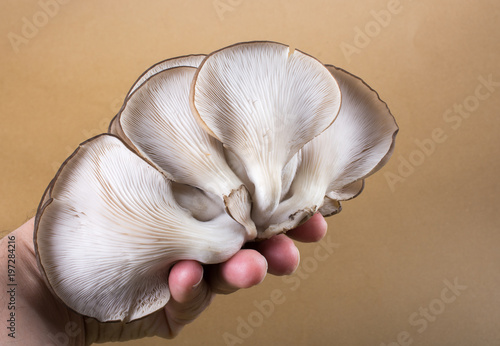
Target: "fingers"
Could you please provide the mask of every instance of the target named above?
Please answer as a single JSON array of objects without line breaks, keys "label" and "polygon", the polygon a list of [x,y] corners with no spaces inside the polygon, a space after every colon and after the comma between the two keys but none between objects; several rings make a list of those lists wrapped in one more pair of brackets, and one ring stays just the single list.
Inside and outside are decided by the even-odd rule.
[{"label": "fingers", "polygon": [[263,281],[267,272],[268,266],[266,259],[257,251],[250,249],[242,249],[227,261],[218,265],[210,267],[210,272],[208,278],[212,290],[216,293],[226,294],[234,292],[241,288],[248,288],[258,284]]},{"label": "fingers", "polygon": [[260,242],[254,245],[254,248],[264,256],[268,263],[268,273],[275,275],[289,275],[293,273],[298,266],[300,258],[299,252],[293,241],[284,234],[281,234]]},{"label": "fingers", "polygon": [[325,236],[327,229],[327,224],[321,214],[316,214],[302,225],[294,229],[287,232],[285,237],[285,234],[278,235],[266,240],[257,243],[249,244],[250,247],[260,252],[266,259],[268,263],[268,273],[275,275],[290,275],[295,271],[299,264],[300,258],[300,254],[294,243],[290,238],[303,242],[315,242],[320,240]]},{"label": "fingers", "polygon": [[293,273],[298,266],[300,257],[299,252],[292,239],[303,242],[313,242],[321,240],[327,232],[327,223],[320,214],[316,214],[304,224],[288,232],[251,245],[252,249],[242,249],[226,262],[216,265],[206,266],[204,275],[204,267],[196,261],[180,261],[172,267],[169,277],[169,285],[171,293],[171,298],[166,308],[166,315],[170,325],[172,334],[197,317],[208,305],[213,297],[213,293],[219,293],[226,294],[234,292],[242,288],[249,288],[262,282],[267,272],[274,275],[287,275]]},{"label": "fingers", "polygon": [[180,261],[173,266],[170,272],[168,281],[171,294],[171,298],[167,304],[165,311],[171,329],[174,336],[182,326],[191,322],[209,305],[213,297],[212,292],[203,278],[203,267],[197,261]]},{"label": "fingers", "polygon": [[198,286],[200,285],[203,278],[203,268],[197,261],[180,261],[173,266],[170,272],[169,279],[169,286],[172,298],[179,303],[185,303],[191,300],[196,295]]},{"label": "fingers", "polygon": [[310,218],[307,222],[296,228],[287,232],[286,235],[295,240],[302,242],[316,242],[320,240],[325,236],[327,229],[327,225],[326,221],[322,215],[318,213]]}]

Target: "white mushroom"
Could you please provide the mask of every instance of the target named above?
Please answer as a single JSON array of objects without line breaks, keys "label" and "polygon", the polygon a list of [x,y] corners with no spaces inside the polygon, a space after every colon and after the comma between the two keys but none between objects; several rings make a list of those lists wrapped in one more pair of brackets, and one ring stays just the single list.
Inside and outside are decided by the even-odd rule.
[{"label": "white mushroom", "polygon": [[289,52],[289,47],[273,42],[251,42],[231,46],[215,52],[207,56],[198,69],[193,82],[191,95],[192,109],[208,132],[222,142],[240,161],[255,189],[253,196],[253,219],[258,225],[263,223],[273,214],[281,199],[283,187],[282,177],[284,167],[304,145],[327,128],[334,120],[338,112],[341,100],[339,87],[329,71],[317,60],[299,51]]},{"label": "white mushroom", "polygon": [[319,210],[325,215],[334,214],[341,210],[339,200],[351,199],[359,194],[364,186],[363,179],[372,174],[383,166],[393,151],[394,141],[398,128],[386,104],[379,98],[378,94],[360,79],[355,76],[333,66],[326,66],[338,82],[342,93],[342,103],[338,117],[332,125],[320,135],[302,147],[302,159],[289,192],[290,198],[282,202],[268,223],[268,228],[263,235],[265,237],[294,227],[301,221]]},{"label": "white mushroom", "polygon": [[239,250],[244,242],[247,231],[224,212],[208,222],[201,222],[195,219],[185,210],[177,205],[172,194],[170,182],[165,176],[131,151],[116,136],[102,135],[82,144],[62,167],[47,192],[36,219],[35,234],[35,243],[40,265],[53,292],[70,308],[84,315],[93,317],[101,321],[131,321],[147,315],[163,307],[169,299],[167,280],[169,269],[174,262],[184,259],[191,259],[206,263],[218,263],[226,260]]},{"label": "white mushroom", "polygon": [[[221,208],[224,207],[223,203],[216,201],[212,194],[189,185],[185,185],[172,182],[172,191],[178,203],[185,208],[191,211],[194,217],[202,221],[211,219],[215,215],[221,212]],[[206,56],[202,54],[194,54],[167,59],[153,65],[141,75],[130,89],[125,100],[126,101],[134,91],[151,77],[159,73],[168,69],[181,66],[194,67],[198,67]],[[119,113],[112,120],[109,127],[109,133],[116,135],[126,142],[130,146],[134,146],[123,132],[118,122]]]},{"label": "white mushroom", "polygon": [[203,130],[191,113],[189,103],[189,90],[196,69],[191,67],[174,67],[161,72],[151,77],[130,95],[118,116],[116,122],[124,137],[135,149],[173,181],[196,187],[220,197],[231,216],[247,228],[249,240],[256,237],[256,229],[250,215],[251,210],[250,197],[242,182],[229,167],[225,159],[222,144]]},{"label": "white mushroom", "polygon": [[340,69],[326,65],[300,51],[290,52],[287,46],[273,42],[249,42],[226,47],[207,56],[195,55],[166,60],[147,70],[132,87],[119,114],[111,121],[109,133],[98,136],[83,143],[64,163],[44,194],[36,216],[34,241],[40,268],[50,289],[69,307],[79,313],[103,321],[133,321],[161,309],[169,301],[168,275],[170,267],[178,260],[195,260],[205,264],[220,263],[230,258],[248,241],[269,237],[295,227],[318,211],[327,217],[341,211],[340,202],[355,197],[363,190],[365,178],[382,167],[391,156],[398,128],[385,103],[360,79]]}]

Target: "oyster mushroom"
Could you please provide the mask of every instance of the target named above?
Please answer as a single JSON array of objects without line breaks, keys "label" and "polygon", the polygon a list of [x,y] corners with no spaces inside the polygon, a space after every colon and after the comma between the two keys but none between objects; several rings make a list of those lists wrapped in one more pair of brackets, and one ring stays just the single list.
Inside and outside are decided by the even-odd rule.
[{"label": "oyster mushroom", "polygon": [[[216,196],[192,186],[180,184],[172,181],[172,189],[178,203],[183,207],[191,211],[192,215],[196,218],[203,221],[209,220],[219,213],[224,206],[223,203],[218,202]],[[167,59],[162,61],[152,66],[142,74],[130,89],[125,100],[126,101],[132,93],[151,77],[159,73],[168,69],[181,66],[193,67],[197,67],[207,55],[201,54],[193,54]],[[120,112],[112,120],[109,127],[108,132],[117,136],[124,140],[128,145],[133,147],[133,145],[123,132],[119,123],[119,117]]]},{"label": "oyster mushroom", "polygon": [[203,130],[190,111],[189,100],[190,84],[197,69],[191,67],[174,67],[153,75],[129,96],[117,117],[116,122],[122,136],[140,155],[148,160],[173,181],[195,187],[220,197],[231,216],[247,228],[249,240],[256,237],[256,228],[250,216],[251,206],[250,197],[245,186],[228,165],[225,159],[222,144]]},{"label": "oyster mushroom", "polygon": [[[325,67],[316,59],[297,50],[290,52],[288,46],[273,42],[250,42],[231,46],[212,53],[202,62],[195,75],[190,96],[193,113],[209,133],[223,143],[225,147],[244,168],[245,172],[253,187],[253,218],[257,225],[265,223],[274,213],[283,194],[283,169],[304,145],[332,124],[340,107],[341,97],[339,88],[336,81]],[[292,166],[291,173],[296,170]]]},{"label": "oyster mushroom", "polygon": [[248,241],[269,237],[295,227],[316,212],[331,216],[341,210],[340,202],[357,196],[364,188],[364,179],[382,167],[392,154],[397,126],[386,105],[371,88],[358,78],[333,66],[325,66],[309,55],[275,42],[250,42],[233,45],[208,55],[185,56],[161,62],[144,73],[131,89],[120,112],[111,122],[109,132],[86,141],[65,161],[44,194],[36,216],[34,239],[38,262],[49,288],[69,307],[79,313],[102,321],[133,321],[161,309],[169,301],[168,271],[176,261],[187,259],[207,264],[225,262]]},{"label": "oyster mushroom", "polygon": [[126,147],[119,139],[111,135],[101,135],[82,144],[64,164],[48,189],[36,218],[35,229],[35,245],[40,266],[50,289],[70,308],[84,315],[93,317],[101,321],[131,321],[150,314],[164,306],[170,298],[167,282],[168,272],[174,262],[184,259],[193,259],[203,263],[219,263],[228,259],[240,249],[246,238],[246,230],[225,213],[207,222],[198,221],[176,203],[172,193],[169,179]]},{"label": "oyster mushroom", "polygon": [[353,198],[361,192],[364,186],[364,179],[375,172],[383,166],[392,153],[398,128],[385,102],[380,99],[378,94],[359,78],[341,69],[327,64],[328,69],[338,81],[342,95],[342,104],[337,118],[333,124],[320,135],[305,145],[301,150],[302,158],[289,192],[290,197],[282,202],[268,222],[268,229],[263,233],[264,237],[294,227],[302,220],[310,216],[319,210],[326,216],[340,212],[340,201]]}]

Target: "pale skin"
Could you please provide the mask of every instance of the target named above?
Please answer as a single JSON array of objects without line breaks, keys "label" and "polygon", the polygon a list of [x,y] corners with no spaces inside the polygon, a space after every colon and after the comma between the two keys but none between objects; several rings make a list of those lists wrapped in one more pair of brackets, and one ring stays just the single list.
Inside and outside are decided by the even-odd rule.
[{"label": "pale skin", "polygon": [[[100,323],[71,311],[52,294],[45,284],[37,266],[33,243],[34,218],[28,221],[20,227],[0,240],[0,284],[3,292],[0,299],[0,311],[2,330],[0,337],[0,344],[11,342],[27,345],[63,344],[68,345],[88,345],[95,342],[122,341],[157,335],[166,338],[174,338],[185,325],[196,319],[211,302],[216,294],[230,294],[240,289],[252,287],[262,282],[267,273],[275,275],[288,275],[294,272],[299,263],[299,252],[292,239],[302,242],[316,242],[323,238],[328,227],[322,215],[316,214],[304,224],[288,232],[250,246],[241,250],[226,262],[216,265],[204,266],[194,261],[181,261],[173,266],[167,279],[171,292],[171,299],[163,309],[143,319],[128,324],[116,323]],[[14,281],[9,281],[8,268],[9,253],[9,240],[15,243],[15,272]],[[8,335],[14,330],[15,339]],[[10,326],[14,329],[4,329]]]}]

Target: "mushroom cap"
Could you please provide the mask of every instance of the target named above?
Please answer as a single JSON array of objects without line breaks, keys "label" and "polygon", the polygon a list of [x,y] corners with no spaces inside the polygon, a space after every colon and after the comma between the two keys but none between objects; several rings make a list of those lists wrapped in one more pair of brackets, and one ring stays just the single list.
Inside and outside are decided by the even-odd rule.
[{"label": "mushroom cap", "polygon": [[273,214],[281,198],[283,189],[282,176],[284,167],[304,145],[331,125],[339,111],[341,100],[340,91],[336,81],[322,63],[312,57],[297,50],[290,52],[288,46],[273,42],[248,42],[230,46],[208,55],[198,69],[193,81],[191,93],[191,104],[193,112],[208,132],[222,142],[226,149],[232,152],[244,167],[247,175],[256,190],[252,197],[254,205],[253,219],[258,223],[263,221]]},{"label": "mushroom cap", "polygon": [[[197,67],[202,62],[206,55],[202,54],[191,54],[193,55],[188,55],[176,57],[164,60],[155,64],[148,69],[141,75],[130,89],[126,96],[125,101],[127,100],[130,95],[148,79],[154,75],[158,73],[171,68],[180,66]],[[117,114],[110,123],[108,130],[109,133],[116,135],[120,137],[123,135],[120,128],[117,123]]]},{"label": "mushroom cap", "polygon": [[171,68],[184,66],[185,67],[193,67],[197,68],[205,58],[207,56],[204,54],[191,54],[193,55],[188,55],[167,59],[153,65],[141,75],[131,88],[127,95],[129,96],[139,87],[147,80],[154,75]]},{"label": "mushroom cap", "polygon": [[224,156],[222,144],[203,130],[191,113],[189,102],[190,85],[196,70],[192,67],[175,67],[157,73],[147,80],[129,96],[117,118],[117,123],[121,130],[122,136],[143,157],[149,161],[173,181],[193,186],[219,196],[225,203],[230,215],[247,228],[249,240],[255,237],[256,229],[250,215],[251,208],[250,197],[243,184],[228,165]]},{"label": "mushroom cap", "polygon": [[328,69],[338,82],[342,93],[342,104],[337,118],[331,126],[304,146],[301,151],[302,157],[289,192],[289,198],[281,203],[273,216],[268,222],[268,228],[262,235],[267,237],[280,231],[296,227],[301,220],[310,216],[318,211],[325,215],[331,215],[340,211],[340,204],[333,201],[348,200],[360,194],[364,186],[364,179],[378,170],[385,164],[392,153],[398,128],[396,123],[385,102],[381,100],[378,94],[359,78],[339,68],[327,64]]},{"label": "mushroom cap", "polygon": [[178,205],[172,194],[171,182],[160,172],[130,150],[117,138],[111,135],[100,135],[82,144],[64,164],[46,193],[36,219],[34,240],[40,267],[49,286],[66,305],[78,313],[96,318],[100,321],[131,321],[152,313],[166,305],[170,295],[167,280],[169,269],[176,261],[186,259],[207,263],[217,263],[227,260],[239,250],[245,241],[246,230],[224,212],[211,220],[202,222],[193,218],[189,212]]},{"label": "mushroom cap", "polygon": [[134,146],[139,154],[148,160],[172,180],[181,183],[195,186],[213,193],[229,194],[232,190],[242,185],[241,181],[228,166],[224,156],[222,144],[213,137],[207,134],[192,115],[189,104],[189,92],[192,79],[197,69],[190,67],[176,67],[158,73],[149,79],[128,98],[119,115],[118,120],[124,134]]}]

